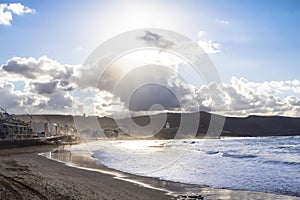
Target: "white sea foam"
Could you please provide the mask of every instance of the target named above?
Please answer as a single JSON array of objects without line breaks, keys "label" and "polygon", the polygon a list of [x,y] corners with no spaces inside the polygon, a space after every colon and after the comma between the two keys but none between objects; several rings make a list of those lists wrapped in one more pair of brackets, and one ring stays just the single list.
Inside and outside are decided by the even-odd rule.
[{"label": "white sea foam", "polygon": [[192,184],[205,185],[218,188],[240,189],[267,192],[300,196],[300,136],[292,137],[274,137],[252,138],[232,138],[209,141],[217,144],[212,148],[203,140],[143,140],[121,141],[98,141],[79,146],[72,147],[72,151],[81,151],[87,148],[93,157],[108,167],[133,174],[158,178],[160,179]]}]

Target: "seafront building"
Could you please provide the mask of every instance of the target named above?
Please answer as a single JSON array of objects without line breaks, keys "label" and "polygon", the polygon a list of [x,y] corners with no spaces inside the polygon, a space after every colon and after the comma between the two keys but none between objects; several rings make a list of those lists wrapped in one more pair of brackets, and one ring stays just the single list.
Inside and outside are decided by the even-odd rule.
[{"label": "seafront building", "polygon": [[0,113],[0,140],[11,139],[26,139],[40,137],[64,136],[71,135],[75,135],[76,131],[70,126],[69,125],[52,122],[48,122],[42,121],[37,122],[32,119],[31,121],[25,121],[18,119],[15,115],[11,115],[6,112],[6,110],[2,109],[0,109],[4,111]]},{"label": "seafront building", "polygon": [[0,139],[21,139],[28,138],[32,137],[33,132],[29,125],[30,124],[18,119],[13,115],[8,114],[5,110],[4,112],[0,112]]},{"label": "seafront building", "polygon": [[41,121],[37,122],[30,121],[30,126],[34,133],[39,137],[47,137],[63,135],[74,135],[74,131],[75,132],[73,128],[67,125],[62,125],[58,123],[50,122],[45,122]]}]

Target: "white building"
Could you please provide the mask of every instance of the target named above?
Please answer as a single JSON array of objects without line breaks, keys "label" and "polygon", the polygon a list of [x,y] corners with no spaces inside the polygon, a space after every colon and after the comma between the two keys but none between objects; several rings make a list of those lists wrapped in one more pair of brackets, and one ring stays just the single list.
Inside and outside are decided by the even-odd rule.
[{"label": "white building", "polygon": [[52,136],[65,135],[70,135],[74,134],[74,130],[73,128],[68,126],[69,125],[62,125],[57,123],[47,122],[30,122],[30,126],[33,132],[39,136],[43,136],[48,137]]}]

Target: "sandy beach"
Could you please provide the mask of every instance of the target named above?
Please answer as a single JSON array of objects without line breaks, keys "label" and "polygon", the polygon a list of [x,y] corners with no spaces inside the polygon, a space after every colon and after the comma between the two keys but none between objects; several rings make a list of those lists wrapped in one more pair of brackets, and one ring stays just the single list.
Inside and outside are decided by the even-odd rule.
[{"label": "sandy beach", "polygon": [[1,150],[0,157],[0,199],[170,199],[170,196],[166,196],[164,192],[137,186],[135,184],[115,179],[110,175],[89,171],[67,166],[62,163],[57,162],[38,155],[39,152],[51,151],[52,147],[32,147],[28,148]]},{"label": "sandy beach", "polygon": [[[255,192],[219,189],[162,181],[156,179],[140,177],[129,175],[125,178],[119,178],[123,175],[113,175],[113,169],[111,174],[103,173],[96,171],[85,170],[75,167],[65,165],[65,163],[52,160],[38,154],[51,151],[55,148],[52,146],[41,146],[39,147],[29,147],[25,148],[1,150],[0,157],[0,199],[126,199],[189,199],[182,196],[189,194],[199,194],[206,199],[298,199],[300,198]],[[107,171],[106,167],[73,155],[73,163],[86,167],[89,165],[100,170]],[[142,182],[161,190],[143,187],[140,183]]]}]

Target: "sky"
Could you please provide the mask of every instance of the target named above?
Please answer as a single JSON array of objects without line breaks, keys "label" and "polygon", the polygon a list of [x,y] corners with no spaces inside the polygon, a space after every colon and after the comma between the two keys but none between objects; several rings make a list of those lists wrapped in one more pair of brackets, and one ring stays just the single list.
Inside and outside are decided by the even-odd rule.
[{"label": "sky", "polygon": [[[0,1],[0,106],[12,113],[72,113],[75,104],[83,112],[102,115],[110,114],[112,94],[104,88],[93,88],[89,85],[79,85],[77,79],[86,71],[82,65],[93,51],[104,42],[113,37],[124,32],[142,28],[155,28],[172,30],[186,36],[197,43],[207,54],[217,69],[222,80],[223,84],[197,84],[189,83],[189,89],[184,83],[169,87],[184,94],[188,91],[199,101],[197,105],[185,105],[182,111],[193,111],[202,108],[206,110],[227,115],[244,116],[252,114],[269,115],[300,116],[300,39],[300,2],[296,0],[273,0],[257,1],[253,0],[177,1],[92,1],[66,0],[58,1],[42,0],[30,1]],[[162,103],[167,109],[179,110],[178,106],[178,102],[170,106],[167,102],[173,102],[174,95],[165,95],[164,100],[158,99],[158,103]],[[167,90],[150,87],[150,92],[169,94]],[[225,97],[221,99],[211,99],[212,93],[221,93]],[[169,83],[172,76],[163,73],[162,77]],[[119,96],[123,109],[130,109],[122,103],[123,98]],[[145,91],[139,95],[145,101]],[[143,104],[141,111],[150,106]],[[178,67],[184,63],[177,62]],[[155,73],[151,76],[160,76]],[[192,72],[188,77],[192,78]],[[112,77],[116,74],[108,74]],[[74,92],[78,98],[74,98]],[[185,97],[184,102],[189,100]],[[152,98],[151,103],[156,101]]]}]

